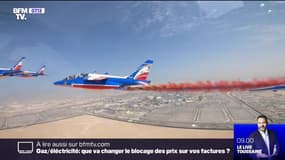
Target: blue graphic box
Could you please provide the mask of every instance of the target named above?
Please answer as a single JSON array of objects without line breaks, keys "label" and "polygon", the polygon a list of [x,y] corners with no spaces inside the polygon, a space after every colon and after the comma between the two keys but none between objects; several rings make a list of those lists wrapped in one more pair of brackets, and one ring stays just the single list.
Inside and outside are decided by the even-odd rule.
[{"label": "blue graphic box", "polygon": [[[253,151],[258,151],[251,148],[255,140],[251,136],[252,134],[258,130],[257,124],[235,124],[234,127],[234,158],[235,160],[254,159],[256,158],[256,153]],[[285,160],[285,124],[268,124],[268,130],[275,132],[276,138],[278,142],[278,153],[272,160],[276,159]]]}]

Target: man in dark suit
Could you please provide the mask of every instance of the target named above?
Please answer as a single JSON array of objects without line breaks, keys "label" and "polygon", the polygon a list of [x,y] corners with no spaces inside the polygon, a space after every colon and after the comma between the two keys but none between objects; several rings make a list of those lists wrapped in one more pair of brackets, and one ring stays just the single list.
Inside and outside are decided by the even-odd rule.
[{"label": "man in dark suit", "polygon": [[254,132],[249,136],[254,139],[254,143],[252,145],[252,149],[255,150],[261,150],[261,153],[257,153],[253,155],[253,159],[260,160],[278,160],[279,144],[277,140],[275,132],[267,129],[268,121],[267,117],[265,115],[261,115],[257,117],[257,120],[258,130]]}]

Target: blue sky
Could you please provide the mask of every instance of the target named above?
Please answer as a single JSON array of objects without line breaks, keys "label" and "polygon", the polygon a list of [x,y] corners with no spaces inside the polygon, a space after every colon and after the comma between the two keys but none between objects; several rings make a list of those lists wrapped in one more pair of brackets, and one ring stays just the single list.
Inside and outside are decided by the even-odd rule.
[{"label": "blue sky", "polygon": [[[28,90],[32,93],[37,94],[51,93],[59,88],[52,85],[53,82],[74,73],[98,71],[102,73],[106,72],[117,75],[127,75],[134,71],[137,66],[147,59],[155,60],[150,77],[153,83],[184,82],[191,82],[199,80],[230,80],[275,77],[285,76],[284,62],[285,56],[285,2],[252,2],[229,1],[221,2],[207,1],[177,2],[90,2],[0,2],[0,67],[10,67],[22,56],[27,57],[23,70],[37,70],[42,64],[46,64],[48,77],[29,79],[10,78],[0,80],[1,93],[4,89],[7,96],[18,94],[20,96]],[[47,9],[45,15],[27,15],[28,20],[23,22],[17,21],[11,10],[15,7],[38,7]]]}]

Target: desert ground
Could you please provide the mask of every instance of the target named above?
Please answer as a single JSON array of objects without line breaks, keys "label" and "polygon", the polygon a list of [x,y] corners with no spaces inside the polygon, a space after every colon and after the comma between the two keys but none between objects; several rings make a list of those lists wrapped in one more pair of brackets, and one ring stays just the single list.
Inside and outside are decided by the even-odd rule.
[{"label": "desert ground", "polygon": [[93,116],[81,116],[58,121],[18,128],[3,130],[0,131],[0,137],[3,138],[233,138],[233,132],[229,130],[214,130],[192,129],[188,129],[174,128],[153,126],[147,125],[137,124],[108,119],[104,118],[100,118]]},{"label": "desert ground", "polygon": [[0,138],[31,138],[35,137],[40,138],[102,138],[233,138],[233,125],[237,123],[256,123],[256,117],[261,114],[267,115],[271,123],[285,123],[285,91],[274,92],[270,91],[260,92],[191,92],[187,91],[175,92],[132,91],[98,91],[70,90],[70,92],[64,96],[48,97],[27,99],[4,103],[0,105]]}]

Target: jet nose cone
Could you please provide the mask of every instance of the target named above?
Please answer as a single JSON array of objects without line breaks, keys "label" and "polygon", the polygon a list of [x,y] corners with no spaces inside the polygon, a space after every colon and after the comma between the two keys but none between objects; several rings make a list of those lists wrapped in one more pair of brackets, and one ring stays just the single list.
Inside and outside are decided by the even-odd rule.
[{"label": "jet nose cone", "polygon": [[61,81],[57,81],[52,84],[56,85],[63,85],[64,84],[63,80],[59,80]]}]

